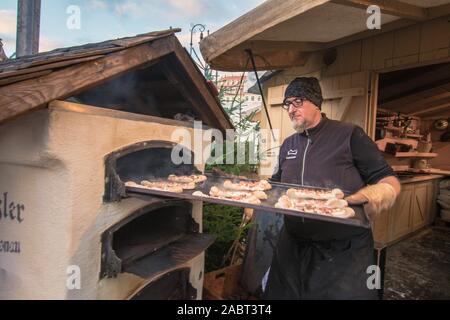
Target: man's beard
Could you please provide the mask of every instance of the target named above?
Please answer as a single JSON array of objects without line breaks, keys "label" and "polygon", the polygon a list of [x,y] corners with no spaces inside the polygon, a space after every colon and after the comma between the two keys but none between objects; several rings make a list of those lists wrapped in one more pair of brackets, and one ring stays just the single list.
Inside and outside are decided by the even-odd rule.
[{"label": "man's beard", "polygon": [[307,124],[306,121],[302,121],[300,124],[298,121],[293,120],[292,123],[292,125],[295,131],[299,133],[303,133],[307,128]]}]

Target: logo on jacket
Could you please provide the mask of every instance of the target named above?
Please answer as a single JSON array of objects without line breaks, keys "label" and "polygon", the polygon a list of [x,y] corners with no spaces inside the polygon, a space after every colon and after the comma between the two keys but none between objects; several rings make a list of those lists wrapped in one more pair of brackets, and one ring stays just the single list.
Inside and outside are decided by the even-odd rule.
[{"label": "logo on jacket", "polygon": [[292,149],[288,151],[287,154],[286,158],[287,160],[292,159],[296,159],[297,157],[298,152],[297,148],[296,150],[292,150]]}]

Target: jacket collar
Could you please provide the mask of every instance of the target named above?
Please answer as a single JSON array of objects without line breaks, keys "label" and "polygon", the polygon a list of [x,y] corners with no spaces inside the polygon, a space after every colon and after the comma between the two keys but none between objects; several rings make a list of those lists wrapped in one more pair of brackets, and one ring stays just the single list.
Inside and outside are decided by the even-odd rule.
[{"label": "jacket collar", "polygon": [[324,113],[322,113],[322,117],[320,121],[316,126],[305,130],[301,135],[306,137],[308,136],[312,136],[316,135],[325,125],[327,121],[328,123],[328,119]]}]

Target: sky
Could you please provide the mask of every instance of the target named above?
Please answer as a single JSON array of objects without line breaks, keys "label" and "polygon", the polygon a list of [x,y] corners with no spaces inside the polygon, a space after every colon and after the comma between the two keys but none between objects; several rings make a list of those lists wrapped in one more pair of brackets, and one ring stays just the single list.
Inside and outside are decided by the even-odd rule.
[{"label": "sky", "polygon": [[[225,25],[264,2],[263,0],[41,0],[42,5],[41,10],[40,52],[48,51],[55,48],[72,46],[135,35],[152,31],[173,28],[180,28],[183,30],[177,36],[182,44],[189,50],[190,36],[190,30],[194,24],[204,24],[211,33]],[[15,51],[17,0],[0,0],[0,36],[3,40],[5,52],[10,57]],[[194,34],[194,45],[198,44],[200,34],[198,30]],[[198,45],[196,48],[199,55]]]}]

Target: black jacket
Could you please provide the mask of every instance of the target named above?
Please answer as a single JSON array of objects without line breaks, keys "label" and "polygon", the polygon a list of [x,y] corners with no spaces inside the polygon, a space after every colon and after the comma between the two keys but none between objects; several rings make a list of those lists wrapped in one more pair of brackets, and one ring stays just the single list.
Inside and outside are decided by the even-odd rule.
[{"label": "black jacket", "polygon": [[[367,268],[375,263],[373,252],[373,239],[371,230],[363,228],[318,221],[285,215],[284,222],[273,258],[264,296],[265,299],[377,299],[377,291],[369,289],[367,285],[368,277]],[[357,126],[328,119],[324,117],[316,127],[301,134],[295,134],[285,140],[281,148],[279,158],[279,168],[272,178],[277,181],[329,188],[341,188],[347,195],[356,192],[367,184],[375,183],[384,177],[395,174],[385,161],[374,142]]]},{"label": "black jacket", "polygon": [[[353,194],[368,184],[374,184],[384,177],[394,175],[394,173],[383,157],[376,145],[364,132],[361,128],[353,124],[330,120],[324,116],[317,126],[302,133],[293,134],[284,141],[280,149],[278,167],[270,180],[309,186],[328,188],[340,188],[348,195]],[[316,240],[329,240],[346,238],[362,232],[362,228],[332,224],[327,222],[313,221],[291,216],[285,216],[285,223],[287,231],[294,237]]]}]

